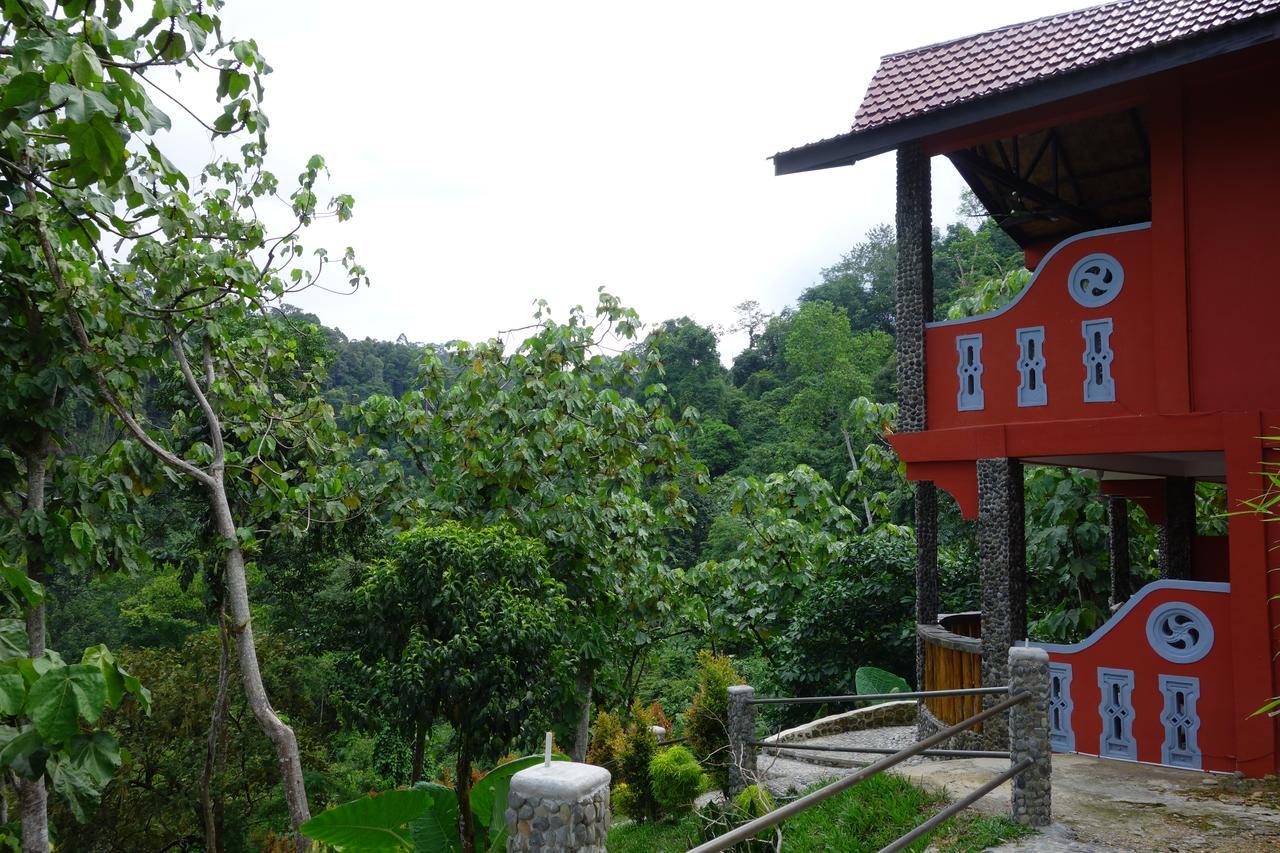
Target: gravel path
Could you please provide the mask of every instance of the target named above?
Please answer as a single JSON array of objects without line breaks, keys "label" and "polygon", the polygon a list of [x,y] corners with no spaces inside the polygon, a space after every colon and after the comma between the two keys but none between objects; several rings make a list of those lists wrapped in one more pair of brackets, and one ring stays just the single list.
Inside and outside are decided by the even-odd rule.
[{"label": "gravel path", "polygon": [[[776,751],[762,748],[757,763],[758,772],[764,777],[767,787],[780,793],[799,791],[817,782],[846,776],[863,766],[885,757],[879,754],[830,752],[811,750],[788,750],[781,744]],[[892,726],[844,733],[805,740],[802,744],[810,746],[857,747],[864,746],[900,750],[916,742],[915,726]],[[931,760],[914,756],[897,766],[908,766]]]}]

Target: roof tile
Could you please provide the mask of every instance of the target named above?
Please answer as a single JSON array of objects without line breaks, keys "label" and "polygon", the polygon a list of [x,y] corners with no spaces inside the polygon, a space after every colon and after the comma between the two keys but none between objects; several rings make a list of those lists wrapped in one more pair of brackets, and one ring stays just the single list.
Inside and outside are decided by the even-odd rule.
[{"label": "roof tile", "polygon": [[1124,0],[1017,24],[951,41],[884,56],[856,115],[852,131],[859,132],[1115,59],[1119,57],[1280,10],[1280,0]]}]

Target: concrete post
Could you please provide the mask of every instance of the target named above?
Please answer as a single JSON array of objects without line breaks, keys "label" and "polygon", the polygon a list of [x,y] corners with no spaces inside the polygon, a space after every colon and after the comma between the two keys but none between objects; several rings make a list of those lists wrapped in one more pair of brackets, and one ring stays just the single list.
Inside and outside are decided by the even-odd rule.
[{"label": "concrete post", "polygon": [[757,766],[755,741],[756,737],[756,725],[755,706],[749,700],[754,699],[755,691],[753,687],[745,685],[737,685],[728,687],[728,702],[726,726],[729,737],[730,756],[728,774],[730,795],[735,796],[747,787],[755,783]]},{"label": "concrete post", "polygon": [[508,834],[507,853],[549,853],[574,850],[578,853],[605,853],[610,813],[609,796],[611,775],[603,768],[581,763],[553,761],[548,765],[538,765],[518,772],[511,777],[505,817]]},{"label": "concrete post", "polygon": [[1051,821],[1051,755],[1049,737],[1049,655],[1044,649],[1027,647],[1011,647],[1007,653],[1011,695],[1026,691],[1032,698],[1015,706],[1011,711],[1009,726],[1009,745],[1012,763],[1016,764],[1028,758],[1035,762],[1013,780],[1011,819],[1016,823],[1032,826],[1048,826]]}]

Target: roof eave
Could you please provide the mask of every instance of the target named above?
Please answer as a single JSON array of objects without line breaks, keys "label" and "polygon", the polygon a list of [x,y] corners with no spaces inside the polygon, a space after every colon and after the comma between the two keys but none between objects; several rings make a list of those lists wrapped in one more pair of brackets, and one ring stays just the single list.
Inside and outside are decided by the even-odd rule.
[{"label": "roof eave", "polygon": [[1087,93],[1280,39],[1280,13],[1271,13],[1197,37],[1182,40],[1060,76],[1050,78],[859,132],[852,132],[776,154],[772,157],[776,176],[850,165],[860,160],[896,149],[903,144],[1063,99]]}]

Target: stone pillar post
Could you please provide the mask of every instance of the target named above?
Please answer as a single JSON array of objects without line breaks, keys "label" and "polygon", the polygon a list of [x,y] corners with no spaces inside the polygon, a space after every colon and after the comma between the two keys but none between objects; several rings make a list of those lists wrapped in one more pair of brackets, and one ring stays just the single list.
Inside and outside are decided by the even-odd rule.
[{"label": "stone pillar post", "polygon": [[1110,496],[1107,503],[1109,534],[1108,541],[1111,581],[1110,604],[1114,607],[1122,604],[1133,595],[1129,546],[1128,501],[1124,497]]},{"label": "stone pillar post", "polygon": [[1165,481],[1165,524],[1159,529],[1159,569],[1161,579],[1177,579],[1188,580],[1192,579],[1191,555],[1192,541],[1196,531],[1194,484],[1194,479],[1179,477],[1168,477]]},{"label": "stone pillar post", "polygon": [[[1027,636],[1023,468],[1019,461],[1007,458],[978,460],[978,541],[982,594],[981,661],[983,687],[1008,685],[1008,649]],[[1002,715],[984,722],[984,739],[998,749],[1006,741],[1006,719]],[[984,697],[984,708],[996,704],[1001,699],[990,695]]]},{"label": "stone pillar post", "polygon": [[[911,143],[897,150],[896,268],[895,337],[899,412],[896,428],[903,432],[923,431],[927,425],[925,385],[925,324],[933,318],[934,303],[932,267],[931,185],[930,159],[917,144]],[[916,483],[914,508],[917,543],[917,593],[916,622],[923,624],[936,623],[939,608],[937,582],[937,498],[935,484],[926,481]],[[923,643],[916,637],[916,687],[923,690]]]},{"label": "stone pillar post", "polygon": [[1028,758],[1033,760],[1033,765],[1013,780],[1011,819],[1016,823],[1033,826],[1047,826],[1051,821],[1051,754],[1049,738],[1049,655],[1043,648],[1013,647],[1008,650],[1008,665],[1012,695],[1024,691],[1031,694],[1031,699],[1014,707],[1011,711],[1009,727],[1009,745],[1012,763],[1016,764]]},{"label": "stone pillar post", "polygon": [[581,763],[553,761],[549,766],[539,765],[517,772],[510,781],[505,817],[508,834],[507,853],[558,853],[563,850],[581,853],[605,853],[610,813],[609,796],[611,776],[604,768]]},{"label": "stone pillar post", "polygon": [[754,698],[755,692],[753,687],[745,685],[735,685],[728,688],[727,728],[729,737],[730,757],[728,771],[730,796],[735,796],[756,781],[757,764],[756,757],[757,749],[754,744],[756,737],[756,726],[755,705],[748,701]]}]

